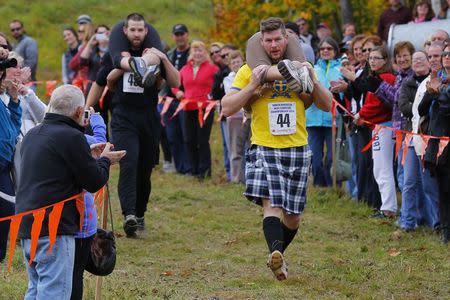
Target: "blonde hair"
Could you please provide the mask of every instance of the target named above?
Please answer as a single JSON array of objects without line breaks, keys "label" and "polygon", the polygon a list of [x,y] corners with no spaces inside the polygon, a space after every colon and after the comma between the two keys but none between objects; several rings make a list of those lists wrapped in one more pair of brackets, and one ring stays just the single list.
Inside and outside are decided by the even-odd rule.
[{"label": "blonde hair", "polygon": [[95,29],[93,24],[91,23],[83,23],[85,24],[80,24],[80,26],[83,26],[85,33],[83,40],[79,41],[84,45],[86,45],[94,34],[95,34]]},{"label": "blonde hair", "polygon": [[205,54],[205,61],[207,61],[211,63],[211,60],[207,50],[206,44],[204,42],[200,41],[196,40],[198,41],[193,41],[190,46],[190,52],[188,57],[188,61],[192,60],[193,58],[193,49],[199,49],[197,48],[203,49],[203,50]]}]

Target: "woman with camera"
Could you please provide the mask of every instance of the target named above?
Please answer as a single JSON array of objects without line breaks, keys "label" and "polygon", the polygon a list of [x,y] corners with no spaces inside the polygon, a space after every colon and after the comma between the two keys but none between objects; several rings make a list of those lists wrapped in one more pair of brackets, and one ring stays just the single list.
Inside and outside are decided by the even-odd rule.
[{"label": "woman with camera", "polygon": [[[9,82],[5,85],[2,85],[6,75],[6,68],[0,69],[0,84],[5,87],[6,92],[9,94],[11,99],[7,105],[2,101],[0,101],[0,218],[13,215],[15,211],[14,209],[15,197],[14,186],[10,175],[11,171],[14,152],[16,141],[20,131],[22,111],[19,102],[19,98],[18,85],[14,82]],[[0,222],[0,262],[5,258],[7,242],[9,230],[9,222]],[[4,61],[8,59],[9,52],[7,46],[6,38],[0,37],[0,61]]]}]

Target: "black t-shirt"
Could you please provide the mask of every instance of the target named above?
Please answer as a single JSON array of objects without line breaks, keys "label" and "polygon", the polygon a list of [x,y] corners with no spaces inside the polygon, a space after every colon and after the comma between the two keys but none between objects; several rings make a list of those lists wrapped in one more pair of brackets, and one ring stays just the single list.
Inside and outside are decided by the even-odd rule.
[{"label": "black t-shirt", "polygon": [[113,70],[113,65],[111,57],[108,52],[106,53],[105,53],[101,59],[100,66],[100,67],[97,73],[96,78],[95,80],[98,85],[103,87],[107,85],[107,77],[109,73]]}]

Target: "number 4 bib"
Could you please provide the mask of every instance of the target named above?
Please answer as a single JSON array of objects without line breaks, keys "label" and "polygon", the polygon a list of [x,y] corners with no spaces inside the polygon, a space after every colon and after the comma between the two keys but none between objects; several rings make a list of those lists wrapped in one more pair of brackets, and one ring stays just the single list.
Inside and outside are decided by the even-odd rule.
[{"label": "number 4 bib", "polygon": [[296,133],[296,104],[293,102],[277,102],[275,103],[269,103],[268,106],[269,118],[270,130],[271,134],[276,135],[288,135]]}]

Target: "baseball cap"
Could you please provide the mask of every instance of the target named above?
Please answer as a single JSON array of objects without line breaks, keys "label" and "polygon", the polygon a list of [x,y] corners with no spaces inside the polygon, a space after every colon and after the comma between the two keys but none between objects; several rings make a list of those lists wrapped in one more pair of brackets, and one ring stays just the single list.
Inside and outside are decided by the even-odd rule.
[{"label": "baseball cap", "polygon": [[326,22],[322,22],[318,24],[317,29],[324,28],[331,30],[327,23]]},{"label": "baseball cap", "polygon": [[85,15],[80,15],[77,20],[78,25],[79,24],[92,23],[92,21],[91,16],[83,14]]},{"label": "baseball cap", "polygon": [[187,33],[188,31],[188,27],[187,29],[186,25],[182,24],[177,24],[173,26],[172,32],[173,34],[182,33]]}]

